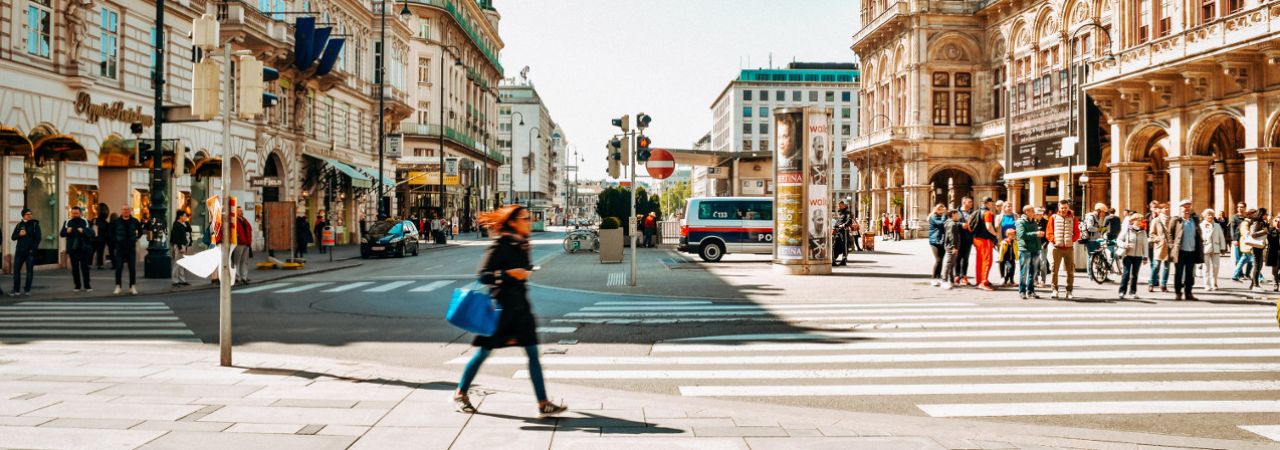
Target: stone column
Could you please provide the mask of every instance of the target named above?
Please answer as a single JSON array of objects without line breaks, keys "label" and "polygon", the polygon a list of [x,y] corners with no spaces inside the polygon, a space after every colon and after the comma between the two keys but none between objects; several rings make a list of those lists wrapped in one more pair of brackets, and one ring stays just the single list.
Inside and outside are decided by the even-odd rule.
[{"label": "stone column", "polygon": [[905,206],[908,208],[903,220],[908,223],[912,229],[909,233],[908,237],[913,239],[927,233],[927,224],[923,221],[932,211],[932,206],[930,201],[931,185],[912,185],[904,187]]},{"label": "stone column", "polygon": [[1028,198],[1024,200],[1028,203],[1040,207],[1045,207],[1045,180],[1041,177],[1033,177],[1026,180],[1028,187]]},{"label": "stone column", "polygon": [[1022,197],[1021,190],[1026,184],[1026,180],[1019,179],[1015,180],[1006,180],[1006,188],[1009,194],[1008,202],[1011,202],[1015,207],[1015,213],[1020,215],[1022,206],[1026,204],[1024,199]]},{"label": "stone column", "polygon": [[1111,206],[1121,210],[1130,209],[1145,213],[1146,205],[1149,201],[1147,197],[1147,185],[1146,176],[1149,164],[1140,162],[1111,163],[1111,183],[1110,196]]},{"label": "stone column", "polygon": [[1243,175],[1244,179],[1244,201],[1252,208],[1264,207],[1273,212],[1280,207],[1280,183],[1274,179],[1280,175],[1280,148],[1270,147],[1262,148],[1249,148],[1238,150],[1244,157]]},{"label": "stone column", "polygon": [[1109,173],[1102,171],[1090,171],[1086,173],[1088,180],[1085,187],[1085,201],[1084,205],[1091,210],[1093,205],[1100,202],[1108,204],[1110,207],[1119,209],[1115,203],[1110,200],[1110,195],[1108,187],[1111,183]]},{"label": "stone column", "polygon": [[1212,156],[1184,156],[1168,158],[1170,187],[1169,198],[1170,203],[1175,206],[1180,201],[1184,199],[1191,199],[1193,210],[1199,211],[1210,206],[1211,195],[1209,171],[1212,163]]},{"label": "stone column", "polygon": [[996,198],[998,192],[999,186],[995,185],[973,185],[973,195],[975,203],[980,203],[984,198],[989,197]]}]

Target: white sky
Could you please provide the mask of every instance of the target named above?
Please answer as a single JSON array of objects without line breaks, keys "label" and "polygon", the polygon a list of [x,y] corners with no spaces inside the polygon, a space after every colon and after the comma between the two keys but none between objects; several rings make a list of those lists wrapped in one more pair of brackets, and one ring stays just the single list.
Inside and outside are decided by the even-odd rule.
[{"label": "white sky", "polygon": [[855,56],[849,48],[856,25],[857,1],[845,0],[495,0],[495,6],[501,15],[500,34],[505,44],[501,59],[508,77],[518,77],[522,67],[530,66],[529,76],[549,110],[583,158],[581,179],[596,179],[605,177],[604,143],[616,132],[609,119],[643,111],[654,118],[648,133],[656,147],[688,148],[711,129],[711,103],[742,68],[767,68],[771,52],[775,68],[794,60],[809,62],[852,62]]}]

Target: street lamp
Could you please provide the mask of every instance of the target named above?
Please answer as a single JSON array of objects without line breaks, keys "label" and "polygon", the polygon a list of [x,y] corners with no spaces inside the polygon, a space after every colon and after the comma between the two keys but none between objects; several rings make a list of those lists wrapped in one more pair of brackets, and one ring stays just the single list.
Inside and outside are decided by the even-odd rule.
[{"label": "street lamp", "polygon": [[[166,65],[165,57],[164,34],[165,0],[157,0],[155,6],[156,14],[155,31],[157,44],[154,49],[155,64],[152,68],[152,83],[154,90],[154,132],[150,202],[149,211],[151,220],[149,226],[153,234],[148,246],[147,254],[144,259],[144,278],[163,278],[171,276],[172,257],[170,255],[166,230],[168,181],[163,172],[163,134],[164,112],[163,99],[165,81],[164,77]],[[176,146],[181,144],[175,142],[175,158],[177,157]]]},{"label": "street lamp", "polygon": [[[514,145],[513,141],[508,143],[511,147],[509,162],[508,162],[510,175],[509,184],[508,201],[513,203],[515,198],[514,191]],[[514,116],[521,116],[520,117],[519,125],[524,126],[525,124],[523,114],[514,110],[511,114],[513,117],[510,121],[514,122]],[[514,136],[514,125],[510,128]]]},{"label": "street lamp", "polygon": [[[446,130],[444,113],[445,93],[445,79],[444,68],[445,52],[461,54],[462,52],[458,47],[441,43],[440,68],[439,72],[440,82],[440,95],[439,99],[440,123],[439,145],[440,149],[439,158],[439,175],[438,179],[439,199],[439,206],[442,219],[445,213],[446,193],[445,181],[444,177],[445,171],[445,144]],[[459,66],[463,65],[461,59],[455,56],[454,65]]]},{"label": "street lamp", "polygon": [[[384,176],[386,127],[385,120],[385,105],[386,63],[388,52],[386,41],[386,34],[387,0],[383,0],[380,9],[380,52],[378,60],[378,95],[379,99],[378,130],[378,168],[377,177],[374,181],[377,185],[377,207],[378,221],[389,217],[388,204],[384,202],[385,190]],[[412,15],[406,0],[399,14],[402,18],[407,20]]]}]

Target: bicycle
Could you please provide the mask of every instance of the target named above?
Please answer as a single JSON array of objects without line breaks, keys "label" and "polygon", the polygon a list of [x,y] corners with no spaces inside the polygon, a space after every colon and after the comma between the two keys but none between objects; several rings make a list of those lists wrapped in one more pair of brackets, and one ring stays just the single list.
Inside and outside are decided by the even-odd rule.
[{"label": "bicycle", "polygon": [[580,250],[588,250],[592,252],[599,252],[600,242],[598,233],[595,229],[585,228],[583,229],[576,229],[568,232],[563,241],[563,248],[566,253],[573,254]]},{"label": "bicycle", "polygon": [[1114,273],[1120,276],[1122,267],[1119,261],[1119,257],[1115,256],[1115,242],[1105,239],[1098,239],[1091,242],[1097,246],[1089,252],[1089,257],[1087,265],[1087,271],[1090,278],[1098,284],[1104,284],[1109,281],[1110,274]]}]

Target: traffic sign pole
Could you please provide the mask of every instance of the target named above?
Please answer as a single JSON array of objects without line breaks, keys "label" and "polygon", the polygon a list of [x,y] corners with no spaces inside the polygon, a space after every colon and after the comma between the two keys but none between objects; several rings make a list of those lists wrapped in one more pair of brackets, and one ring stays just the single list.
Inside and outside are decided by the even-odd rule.
[{"label": "traffic sign pole", "polygon": [[646,169],[652,178],[662,180],[671,176],[674,172],[676,166],[673,155],[668,151],[661,149],[653,149],[650,158],[646,163]]},{"label": "traffic sign pole", "polygon": [[[630,226],[632,258],[629,279],[629,285],[633,287],[637,286],[638,248],[637,224],[636,211],[636,193],[638,187],[636,183],[636,167],[637,161],[634,159],[637,152],[632,150],[631,155],[632,159],[630,164],[631,196],[630,206],[631,205],[629,220]],[[633,132],[627,139],[632,139],[636,137]]]}]

